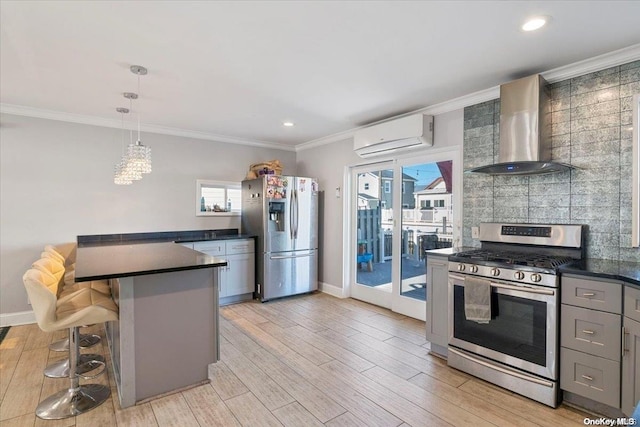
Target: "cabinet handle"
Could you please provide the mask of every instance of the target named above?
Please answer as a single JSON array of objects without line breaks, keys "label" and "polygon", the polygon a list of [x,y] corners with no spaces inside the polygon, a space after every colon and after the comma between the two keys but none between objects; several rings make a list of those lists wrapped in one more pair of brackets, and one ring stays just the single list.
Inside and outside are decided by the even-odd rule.
[{"label": "cabinet handle", "polygon": [[629,332],[627,332],[625,327],[623,325],[622,330],[622,356],[624,357],[626,353],[627,353],[630,351],[628,347],[627,349],[627,337],[629,334]]},{"label": "cabinet handle", "polygon": [[593,377],[591,377],[586,375],[582,375],[582,378],[589,381],[593,381]]},{"label": "cabinet handle", "polygon": [[583,330],[581,331],[585,334],[591,335],[595,334],[595,332],[590,330]]},{"label": "cabinet handle", "polygon": [[592,297],[596,295],[595,293],[591,292],[586,292],[581,295],[584,297]]}]

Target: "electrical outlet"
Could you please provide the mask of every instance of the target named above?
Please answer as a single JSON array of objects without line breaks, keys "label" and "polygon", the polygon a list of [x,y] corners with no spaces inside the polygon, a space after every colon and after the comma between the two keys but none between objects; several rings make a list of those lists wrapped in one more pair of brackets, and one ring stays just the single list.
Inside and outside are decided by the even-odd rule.
[{"label": "electrical outlet", "polygon": [[471,230],[472,234],[472,238],[479,238],[479,227],[472,227]]}]

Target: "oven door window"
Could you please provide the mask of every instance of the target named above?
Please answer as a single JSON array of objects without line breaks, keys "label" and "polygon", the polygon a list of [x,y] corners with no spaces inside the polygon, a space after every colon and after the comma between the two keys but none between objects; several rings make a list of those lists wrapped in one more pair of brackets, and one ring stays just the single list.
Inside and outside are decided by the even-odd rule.
[{"label": "oven door window", "polygon": [[546,356],[547,304],[544,302],[501,294],[492,287],[491,302],[492,308],[491,321],[486,324],[479,324],[475,322],[466,320],[464,304],[464,288],[460,286],[454,286],[454,314],[453,335],[458,339],[542,366],[546,366]]}]

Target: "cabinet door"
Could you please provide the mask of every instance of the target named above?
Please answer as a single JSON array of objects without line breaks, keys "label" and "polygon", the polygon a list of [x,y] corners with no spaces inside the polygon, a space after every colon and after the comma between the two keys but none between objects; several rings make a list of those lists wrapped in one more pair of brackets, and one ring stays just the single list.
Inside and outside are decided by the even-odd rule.
[{"label": "cabinet door", "polygon": [[640,399],[640,323],[625,316],[624,321],[625,335],[622,362],[622,410],[624,414],[630,416],[634,408]]},{"label": "cabinet door", "polygon": [[448,342],[448,259],[445,257],[439,257],[427,256],[427,281],[426,322],[426,336],[427,340],[441,346],[447,346]]},{"label": "cabinet door", "polygon": [[224,285],[223,287],[225,292],[220,294],[221,297],[225,297],[251,293],[255,291],[255,259],[253,253],[226,255],[228,265],[223,278]]}]

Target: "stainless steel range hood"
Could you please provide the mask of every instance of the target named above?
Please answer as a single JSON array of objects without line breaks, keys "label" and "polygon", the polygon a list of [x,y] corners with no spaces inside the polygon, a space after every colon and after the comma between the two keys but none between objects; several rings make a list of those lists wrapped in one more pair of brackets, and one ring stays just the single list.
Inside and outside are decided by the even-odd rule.
[{"label": "stainless steel range hood", "polygon": [[551,162],[551,112],[549,92],[546,81],[541,75],[533,75],[500,86],[500,129],[499,162],[495,164],[479,167],[466,171],[496,175],[528,175],[552,173],[565,171],[571,169],[570,165]]}]

